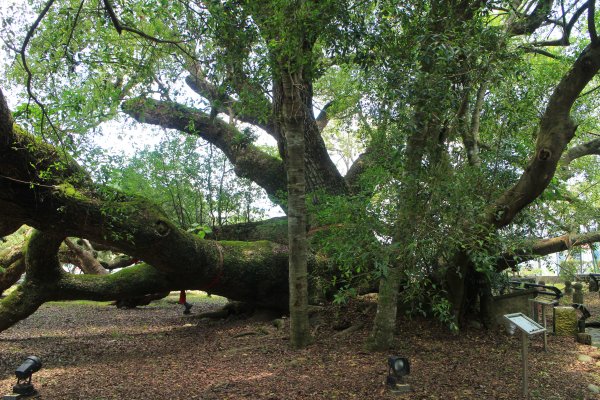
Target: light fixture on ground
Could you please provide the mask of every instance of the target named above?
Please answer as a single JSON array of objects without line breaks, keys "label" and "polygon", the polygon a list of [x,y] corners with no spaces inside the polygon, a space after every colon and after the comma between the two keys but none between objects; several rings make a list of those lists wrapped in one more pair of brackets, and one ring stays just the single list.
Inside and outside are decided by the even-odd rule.
[{"label": "light fixture on ground", "polygon": [[410,374],[410,363],[408,359],[404,357],[392,356],[388,356],[388,374],[387,378],[386,383],[392,392],[397,393],[405,393],[411,391],[410,385],[403,382],[403,377]]},{"label": "light fixture on ground", "polygon": [[5,395],[2,400],[22,399],[37,395],[38,393],[31,382],[32,374],[39,371],[42,366],[41,360],[35,356],[29,356],[15,371],[15,375],[17,378],[17,382],[13,387],[13,393],[9,395]]}]

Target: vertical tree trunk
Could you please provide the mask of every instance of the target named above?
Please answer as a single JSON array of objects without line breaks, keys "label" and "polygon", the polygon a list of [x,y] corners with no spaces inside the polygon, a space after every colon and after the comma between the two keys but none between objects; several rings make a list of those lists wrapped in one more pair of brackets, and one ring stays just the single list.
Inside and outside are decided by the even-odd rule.
[{"label": "vertical tree trunk", "polygon": [[305,149],[304,134],[304,124],[307,112],[303,99],[306,95],[306,85],[302,79],[302,70],[295,73],[289,72],[282,77],[281,93],[282,99],[281,109],[283,120],[283,129],[287,144],[286,151],[286,156],[288,184],[288,227],[289,249],[289,279],[290,341],[293,348],[303,348],[312,342],[308,317],[307,236],[306,238],[307,214],[305,198],[305,170],[304,153]]},{"label": "vertical tree trunk", "polygon": [[380,282],[377,306],[377,311],[371,333],[366,343],[366,348],[371,351],[385,350],[389,348],[393,339],[395,329],[397,312],[398,294],[401,271],[400,266],[394,266],[388,270],[387,276],[383,277]]},{"label": "vertical tree trunk", "polygon": [[393,242],[398,250],[392,260],[387,276],[380,280],[378,306],[372,330],[366,345],[367,349],[374,351],[385,350],[391,346],[394,335],[397,313],[398,293],[402,271],[406,265],[409,254],[403,252],[414,238],[415,221],[419,203],[418,192],[420,177],[423,171],[422,161],[430,135],[427,128],[422,129],[412,134],[407,143],[406,156],[406,164],[404,172],[404,185],[399,194],[398,217],[396,221],[395,234]]},{"label": "vertical tree trunk", "polygon": [[452,306],[452,311],[456,322],[459,326],[464,318],[466,310],[465,306],[467,302],[468,293],[467,282],[467,278],[472,272],[472,267],[469,263],[469,259],[468,255],[462,252],[458,252],[453,258],[446,271],[445,280],[447,295],[448,300]]}]

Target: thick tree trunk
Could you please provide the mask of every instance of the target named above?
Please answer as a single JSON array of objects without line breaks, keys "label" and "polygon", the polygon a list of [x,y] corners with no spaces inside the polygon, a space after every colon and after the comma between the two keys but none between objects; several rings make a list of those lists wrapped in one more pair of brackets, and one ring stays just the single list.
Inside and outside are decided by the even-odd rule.
[{"label": "thick tree trunk", "polygon": [[300,68],[298,72],[283,70],[280,83],[278,81],[280,98],[276,98],[275,102],[280,102],[282,122],[282,135],[285,139],[286,145],[285,153],[288,185],[288,228],[289,250],[289,281],[290,339],[291,347],[298,349],[303,348],[312,342],[308,314],[307,240],[307,221],[305,163],[305,143],[304,139],[305,123],[310,117],[306,106],[309,90]]},{"label": "thick tree trunk", "polygon": [[200,137],[219,148],[233,165],[237,175],[251,180],[263,188],[274,202],[281,204],[280,194],[285,192],[286,186],[284,166],[282,161],[265,153],[252,143],[249,139],[245,140],[244,134],[232,126],[199,110],[176,103],[143,98],[137,98],[122,103],[122,110],[140,122],[154,124],[166,128],[176,129],[182,132]]},{"label": "thick tree trunk", "polygon": [[379,287],[377,310],[372,330],[366,344],[366,348],[371,351],[381,351],[386,350],[391,346],[395,332],[398,300],[398,295],[401,273],[401,266],[394,266],[389,268],[387,276],[382,278]]},{"label": "thick tree trunk", "polygon": [[[249,242],[219,242],[201,239],[196,235],[182,231],[167,220],[163,213],[145,200],[98,188],[87,178],[84,171],[58,151],[21,131],[13,130],[12,124],[0,124],[6,129],[0,133],[0,218],[7,216],[47,233],[60,232],[61,236],[81,237],[116,249],[153,265],[139,264],[114,274],[98,276],[77,276],[63,273],[44,281],[44,285],[23,284],[20,289],[0,303],[5,312],[0,314],[2,330],[32,312],[44,301],[77,299],[114,300],[184,288],[202,290],[234,299],[274,308],[287,309],[288,297],[288,252],[286,246],[265,241]],[[38,171],[44,171],[56,163],[66,165],[49,179],[38,175]],[[27,307],[12,307],[24,296],[32,299]],[[28,250],[29,264],[39,262],[46,265],[43,260],[35,261],[36,253]],[[315,259],[311,256],[308,261],[309,269],[315,265]],[[0,91],[0,105],[4,101]]]}]

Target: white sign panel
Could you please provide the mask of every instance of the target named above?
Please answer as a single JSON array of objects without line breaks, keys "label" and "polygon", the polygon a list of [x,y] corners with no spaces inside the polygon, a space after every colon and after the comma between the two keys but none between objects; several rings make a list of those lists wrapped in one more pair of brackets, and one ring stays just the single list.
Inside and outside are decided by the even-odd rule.
[{"label": "white sign panel", "polygon": [[533,335],[537,334],[542,333],[546,330],[543,326],[539,324],[522,313],[516,313],[512,314],[503,315],[509,322],[513,324],[522,331],[528,335]]}]

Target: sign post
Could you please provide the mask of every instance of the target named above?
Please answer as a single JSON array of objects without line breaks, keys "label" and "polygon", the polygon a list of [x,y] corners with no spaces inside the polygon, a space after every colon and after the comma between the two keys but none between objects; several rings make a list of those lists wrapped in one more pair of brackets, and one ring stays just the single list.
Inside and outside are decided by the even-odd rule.
[{"label": "sign post", "polygon": [[[543,347],[544,351],[547,351],[547,326],[546,307],[554,308],[558,304],[558,300],[552,300],[540,299],[536,298],[528,300],[532,303],[532,309],[534,310],[538,305],[541,307],[542,313],[543,328],[545,329],[544,334],[544,345]],[[531,315],[536,315],[535,310]]]},{"label": "sign post", "polygon": [[521,331],[522,345],[522,374],[523,380],[522,385],[524,398],[528,399],[528,349],[529,337],[538,334],[546,332],[544,327],[522,313],[505,314],[504,317],[510,323],[511,327],[516,327]]}]

